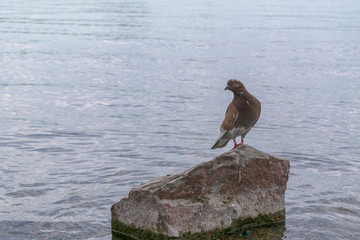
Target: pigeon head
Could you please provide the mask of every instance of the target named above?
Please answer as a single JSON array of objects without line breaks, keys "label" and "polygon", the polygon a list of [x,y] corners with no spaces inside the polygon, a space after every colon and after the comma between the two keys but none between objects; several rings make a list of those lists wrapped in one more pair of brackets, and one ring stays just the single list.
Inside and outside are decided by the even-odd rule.
[{"label": "pigeon head", "polygon": [[243,83],[240,81],[233,79],[232,79],[228,81],[227,84],[226,88],[223,90],[229,90],[233,92],[236,96],[240,97],[244,95],[247,91]]}]

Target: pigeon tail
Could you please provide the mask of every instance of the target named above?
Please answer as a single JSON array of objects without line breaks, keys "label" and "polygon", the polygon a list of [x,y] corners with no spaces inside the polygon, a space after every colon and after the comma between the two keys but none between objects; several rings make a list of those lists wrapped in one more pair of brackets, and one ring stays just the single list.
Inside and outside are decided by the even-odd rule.
[{"label": "pigeon tail", "polygon": [[221,148],[227,145],[228,141],[230,140],[229,136],[227,136],[228,131],[221,129],[219,135],[211,149],[220,148]]}]

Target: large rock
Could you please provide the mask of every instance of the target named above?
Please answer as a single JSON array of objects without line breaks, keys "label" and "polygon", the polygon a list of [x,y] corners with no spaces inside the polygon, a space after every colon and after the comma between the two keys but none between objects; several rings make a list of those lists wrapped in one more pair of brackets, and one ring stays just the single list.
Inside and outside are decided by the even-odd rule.
[{"label": "large rock", "polygon": [[284,220],[285,216],[285,207],[284,196],[290,167],[287,159],[280,158],[267,154],[247,145],[243,145],[233,150],[222,154],[210,161],[202,163],[190,169],[180,173],[165,176],[140,185],[131,190],[128,197],[113,205],[111,209],[112,217],[112,229],[114,233],[120,233],[140,239],[165,239],[169,237],[177,237],[188,238],[194,236],[219,234],[222,230],[240,227],[245,223],[249,225]]}]

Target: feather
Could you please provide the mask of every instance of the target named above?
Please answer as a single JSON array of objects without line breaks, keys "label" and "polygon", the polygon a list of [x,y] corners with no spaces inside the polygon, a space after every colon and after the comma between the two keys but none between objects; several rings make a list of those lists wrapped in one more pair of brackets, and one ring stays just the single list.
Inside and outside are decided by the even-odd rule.
[{"label": "feather", "polygon": [[211,149],[220,148],[225,147],[223,146],[227,146],[226,145],[230,139],[227,135],[228,131],[229,130],[220,129],[220,132],[216,140],[215,139],[215,144],[213,145]]}]

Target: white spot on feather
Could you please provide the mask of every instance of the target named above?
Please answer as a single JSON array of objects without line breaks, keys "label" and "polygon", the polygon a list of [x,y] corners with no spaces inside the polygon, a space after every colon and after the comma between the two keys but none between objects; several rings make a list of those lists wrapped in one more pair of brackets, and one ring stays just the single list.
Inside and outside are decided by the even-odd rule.
[{"label": "white spot on feather", "polygon": [[246,133],[246,129],[243,127],[239,127],[241,128],[234,128],[230,130],[229,129],[229,134],[230,134],[232,139],[237,137],[238,136],[242,135],[242,134]]}]

